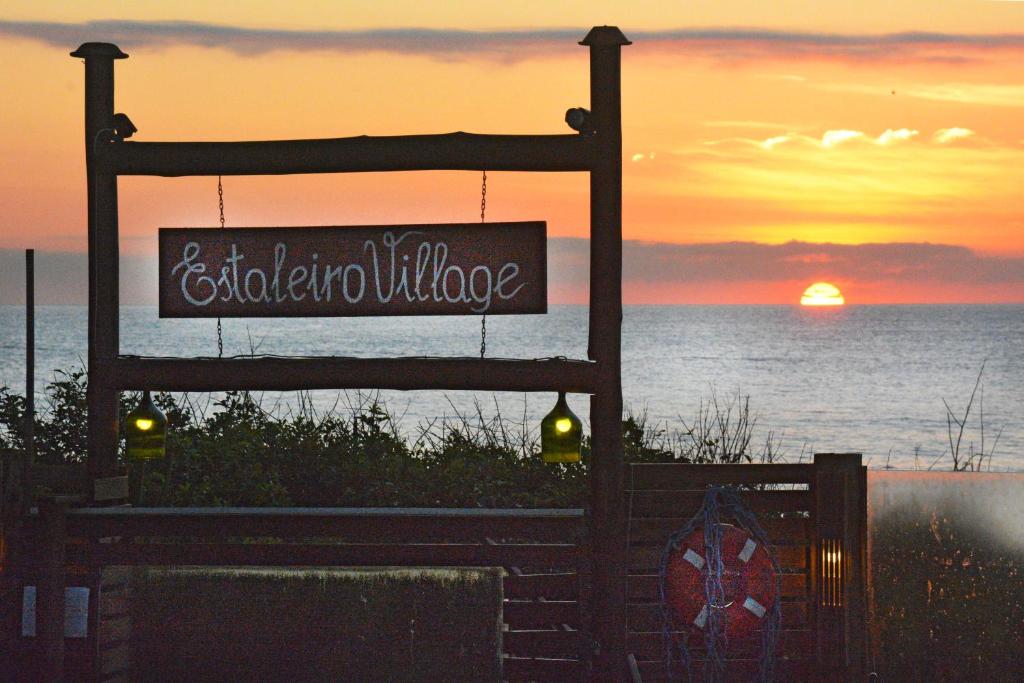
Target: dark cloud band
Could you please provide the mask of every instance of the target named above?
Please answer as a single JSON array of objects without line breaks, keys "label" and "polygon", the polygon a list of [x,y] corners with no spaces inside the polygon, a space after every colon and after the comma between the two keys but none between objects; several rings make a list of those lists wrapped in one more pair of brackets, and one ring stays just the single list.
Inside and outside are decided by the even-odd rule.
[{"label": "dark cloud band", "polygon": [[[887,243],[851,245],[797,242],[775,245],[747,242],[696,244],[655,243],[625,240],[623,258],[625,283],[661,284],[669,288],[675,284],[809,281],[835,279],[842,281],[963,284],[997,286],[1013,294],[1012,300],[1024,301],[1024,258],[984,256],[962,246],[921,243]],[[38,299],[41,303],[84,304],[87,280],[87,261],[84,253],[38,251],[37,255]],[[555,286],[574,288],[587,286],[590,242],[581,238],[553,238],[549,240],[549,283]],[[122,304],[154,304],[157,288],[155,256],[125,255],[121,259]],[[0,249],[0,304],[20,303],[23,290],[23,252],[11,249]]]},{"label": "dark cloud band", "polygon": [[[186,45],[225,49],[241,54],[260,54],[278,50],[353,53],[376,51],[449,59],[484,58],[512,61],[581,51],[575,44],[586,32],[585,28],[473,31],[450,29],[404,28],[359,30],[292,30],[252,28],[181,21],[132,21],[110,20],[77,23],[0,21],[0,35],[32,39],[66,49],[87,41],[114,42],[127,49]],[[870,60],[889,60],[914,56],[926,60],[957,61],[968,59],[973,53],[1005,50],[1024,51],[1024,34],[963,34],[923,32],[880,34],[848,34],[801,32],[735,28],[709,28],[627,32],[639,52],[702,54],[718,59],[729,60],[770,57]]]},{"label": "dark cloud band", "polygon": [[[848,245],[825,243],[790,242],[777,245],[748,242],[693,244],[652,243],[626,240],[623,253],[623,276],[626,281],[669,284],[673,283],[812,280],[831,278],[862,281],[880,281],[1012,284],[1024,295],[1024,258],[982,255],[964,246],[923,243],[885,243]],[[552,263],[565,264],[574,270],[586,269],[590,243],[583,239],[560,238],[551,240],[550,250]],[[556,279],[559,269],[553,269]],[[571,277],[581,277],[577,271]]]}]

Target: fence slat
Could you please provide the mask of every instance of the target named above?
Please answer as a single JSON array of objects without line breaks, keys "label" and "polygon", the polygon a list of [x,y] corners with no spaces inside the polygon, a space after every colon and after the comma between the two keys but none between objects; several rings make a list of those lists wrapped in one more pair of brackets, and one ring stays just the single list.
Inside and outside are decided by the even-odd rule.
[{"label": "fence slat", "polygon": [[578,656],[580,644],[578,631],[557,630],[513,630],[502,633],[503,650],[505,654],[521,657],[539,657],[573,659]]},{"label": "fence slat", "polygon": [[578,547],[566,544],[506,545],[462,544],[300,544],[278,543],[223,544],[219,543],[121,543],[70,546],[68,550],[71,561],[94,566],[117,564],[132,566],[175,565],[330,566],[493,566],[530,565],[552,567],[573,567],[577,561]]},{"label": "fence slat", "polygon": [[[796,660],[813,658],[814,635],[810,629],[784,629],[779,632],[776,651],[778,656]],[[662,631],[648,632],[629,632],[629,649],[639,660],[653,660],[664,656],[664,644]],[[758,658],[761,648],[761,631],[756,631],[748,638],[741,641],[729,641],[726,657],[735,659]],[[690,643],[690,655],[696,658],[704,657],[703,644],[698,641]]]},{"label": "fence slat", "polygon": [[685,465],[674,463],[638,463],[630,466],[630,488],[634,490],[703,489],[708,485],[775,484],[809,484],[813,477],[813,464],[703,464]]},{"label": "fence slat", "polygon": [[[645,546],[643,547],[632,547],[629,552],[629,560],[630,572],[640,574],[657,571],[660,566],[661,558],[664,548],[660,546]],[[795,570],[806,571],[809,546],[787,545],[789,546],[772,546],[771,550],[782,570]]]},{"label": "fence slat", "polygon": [[[626,499],[633,518],[656,517],[676,517],[695,514],[699,510],[704,497],[704,491],[679,491],[645,490],[627,494]],[[781,491],[758,491],[742,492],[739,497],[755,514],[808,511],[813,509],[813,500],[808,490],[783,490]]]},{"label": "fence slat", "polygon": [[[659,600],[659,574],[636,574],[628,577],[630,601],[638,602]],[[782,599],[797,599],[804,600],[808,599],[810,586],[808,574],[804,573],[779,574],[779,585]]]},{"label": "fence slat", "polygon": [[551,600],[575,600],[579,593],[578,575],[574,573],[540,574],[509,575],[503,578],[503,591],[506,599],[526,599],[545,598]]},{"label": "fence slat", "polygon": [[[807,545],[812,539],[812,522],[809,516],[792,515],[784,517],[776,516],[762,516],[758,521],[774,545]],[[633,546],[651,545],[664,546],[672,534],[683,527],[690,521],[690,517],[676,516],[672,517],[650,518],[632,521],[630,532],[630,541]]]},{"label": "fence slat", "polygon": [[[806,681],[821,680],[815,671],[813,664],[806,660],[778,660],[775,667],[775,680],[784,681]],[[760,662],[756,660],[735,660],[728,663],[724,680],[729,683],[736,682],[748,683],[757,678]],[[639,661],[638,666],[644,683],[669,683],[663,660],[656,661]],[[693,662],[693,669],[698,678],[702,670],[703,662],[698,660]],[[679,680],[677,672],[675,680]]]},{"label": "fence slat", "polygon": [[578,509],[488,509],[484,510],[437,508],[88,508],[69,511],[68,519],[69,535],[90,537],[143,536],[248,537],[296,538],[329,537],[354,541],[389,542],[472,541],[481,542],[486,538],[521,538],[534,541],[571,542],[576,536],[583,522],[583,511]]},{"label": "fence slat", "polygon": [[524,601],[506,600],[503,606],[503,620],[512,630],[526,630],[549,629],[565,625],[575,628],[579,626],[580,618],[580,610],[578,602],[560,601]]},{"label": "fence slat", "polygon": [[[629,630],[638,632],[651,631],[660,631],[662,627],[662,616],[660,604],[656,602],[631,602],[627,607]],[[781,606],[782,628],[802,628],[808,624],[808,610],[807,603],[803,601],[782,601]]]},{"label": "fence slat", "polygon": [[504,657],[503,662],[503,679],[513,683],[521,681],[528,681],[542,683],[566,683],[567,681],[578,680],[580,676],[580,664],[577,660],[559,659],[540,659],[513,657]]}]

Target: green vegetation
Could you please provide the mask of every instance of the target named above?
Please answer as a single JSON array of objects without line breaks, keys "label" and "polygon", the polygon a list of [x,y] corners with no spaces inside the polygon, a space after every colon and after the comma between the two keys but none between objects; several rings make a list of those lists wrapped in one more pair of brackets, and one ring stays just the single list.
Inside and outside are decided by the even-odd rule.
[{"label": "green vegetation", "polygon": [[[350,506],[501,507],[577,507],[583,504],[586,488],[585,472],[590,450],[589,438],[584,435],[582,464],[546,464],[541,461],[536,430],[499,414],[487,418],[483,411],[418,426],[412,438],[401,435],[386,405],[368,398],[344,413],[318,414],[301,395],[299,410],[283,415],[266,411],[252,393],[229,392],[209,410],[199,407],[192,396],[158,394],[153,398],[169,420],[167,459],[147,465],[146,504],[181,506]],[[779,456],[779,442],[770,431],[759,449],[755,437],[756,418],[745,395],[721,400],[715,395],[700,404],[693,420],[676,429],[650,427],[645,414],[631,415],[623,421],[626,457],[633,462],[738,462],[771,461]],[[83,462],[86,456],[86,379],[83,371],[62,372],[46,389],[46,400],[35,421],[37,461],[46,463]],[[24,398],[0,387],[0,448],[23,448]],[[122,396],[121,421],[139,400],[138,393]]]},{"label": "green vegetation", "polygon": [[[872,495],[874,509],[870,531],[873,604],[870,632],[873,648],[872,666],[883,681],[1024,681],[1024,658],[1020,655],[1024,635],[1024,597],[1021,590],[1024,556],[1019,536],[993,527],[992,522],[1003,517],[996,508],[978,515],[971,510],[985,510],[985,496],[992,494],[991,486],[975,485],[968,494],[957,491],[975,475],[959,474],[957,479],[919,479],[893,491],[891,498]],[[1006,520],[1006,526],[1015,529],[1017,522]]]},{"label": "green vegetation", "polygon": [[499,569],[374,571],[197,568],[193,569],[137,569],[131,580],[132,650],[135,681],[309,680],[332,681],[492,681],[500,678],[501,579]]}]

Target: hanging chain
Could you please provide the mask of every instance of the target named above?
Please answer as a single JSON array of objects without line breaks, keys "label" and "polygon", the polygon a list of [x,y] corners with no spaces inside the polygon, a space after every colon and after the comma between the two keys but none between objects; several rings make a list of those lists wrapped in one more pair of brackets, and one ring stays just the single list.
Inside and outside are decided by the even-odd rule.
[{"label": "hanging chain", "polygon": [[[220,228],[225,229],[225,219],[222,180],[219,174],[217,186]],[[217,319],[217,336],[218,358],[223,358],[223,345],[222,322],[220,316]]]},{"label": "hanging chain", "polygon": [[[481,223],[485,223],[487,187],[487,177],[486,170],[484,170],[482,176],[480,211],[480,215]],[[481,359],[485,357],[486,349],[486,313],[481,318],[481,332],[480,355]]]}]

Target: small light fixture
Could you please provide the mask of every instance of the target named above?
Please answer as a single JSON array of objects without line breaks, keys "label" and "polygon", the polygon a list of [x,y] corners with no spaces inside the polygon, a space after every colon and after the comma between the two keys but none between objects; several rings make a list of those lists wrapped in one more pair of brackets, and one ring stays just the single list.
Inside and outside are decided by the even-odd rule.
[{"label": "small light fixture", "polygon": [[568,407],[565,392],[559,392],[558,399],[554,408],[541,422],[541,453],[543,461],[547,463],[574,463],[580,461],[582,433],[582,424],[580,420]]},{"label": "small light fixture", "polygon": [[844,589],[843,552],[841,539],[823,538],[820,543],[821,551],[821,607],[842,607]]},{"label": "small light fixture", "polygon": [[128,414],[125,427],[126,447],[126,454],[129,461],[142,461],[164,458],[166,449],[167,419],[153,402],[149,391],[145,390],[138,406]]}]

